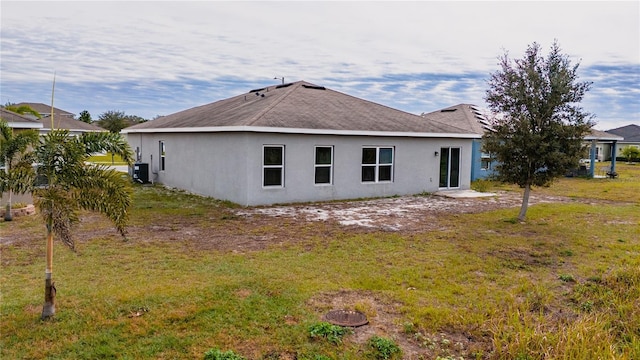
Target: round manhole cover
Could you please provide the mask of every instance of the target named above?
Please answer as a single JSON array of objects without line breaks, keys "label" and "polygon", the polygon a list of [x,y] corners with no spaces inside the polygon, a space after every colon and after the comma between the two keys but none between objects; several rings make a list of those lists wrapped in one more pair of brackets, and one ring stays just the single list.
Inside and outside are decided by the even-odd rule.
[{"label": "round manhole cover", "polygon": [[357,327],[362,326],[368,324],[368,321],[366,317],[363,313],[357,311],[343,310],[333,310],[328,312],[325,316],[326,321],[332,324],[342,326],[353,327]]}]

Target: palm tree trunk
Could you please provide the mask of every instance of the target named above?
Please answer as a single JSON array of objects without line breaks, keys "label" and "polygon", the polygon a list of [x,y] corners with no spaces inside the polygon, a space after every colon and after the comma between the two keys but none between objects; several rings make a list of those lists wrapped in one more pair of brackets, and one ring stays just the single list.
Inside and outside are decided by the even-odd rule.
[{"label": "palm tree trunk", "polygon": [[41,317],[43,320],[47,320],[55,315],[55,303],[56,289],[52,277],[53,249],[53,237],[52,222],[51,220],[47,226],[47,238],[46,259],[45,282],[45,301]]},{"label": "palm tree trunk", "polygon": [[[11,207],[12,199],[12,192],[10,188],[8,191],[8,201],[6,205],[6,211],[4,216],[4,220],[7,221],[12,221]],[[8,175],[9,171],[9,165],[10,167],[9,161],[7,157],[5,157],[5,171]]]},{"label": "palm tree trunk", "polygon": [[12,208],[12,192],[10,189],[8,192],[8,201],[6,205],[6,209],[4,217],[5,222],[6,221],[12,221],[12,216],[11,212]]},{"label": "palm tree trunk", "polygon": [[521,222],[525,221],[526,217],[526,213],[528,208],[529,198],[531,186],[528,182],[524,188],[524,192],[523,199],[520,211],[518,216],[518,220]]}]

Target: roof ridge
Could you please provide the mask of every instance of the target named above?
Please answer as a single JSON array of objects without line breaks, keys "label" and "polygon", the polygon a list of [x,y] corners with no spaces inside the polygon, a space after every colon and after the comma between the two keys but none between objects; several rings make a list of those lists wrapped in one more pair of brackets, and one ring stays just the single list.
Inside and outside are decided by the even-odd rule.
[{"label": "roof ridge", "polygon": [[[284,94],[277,99],[271,104],[251,118],[248,123],[249,127],[259,121],[261,117],[265,115],[277,105],[290,95],[295,89],[299,88],[303,81],[298,81],[291,84],[295,86],[287,86]],[[274,90],[278,89],[278,86],[274,86],[273,89]]]}]

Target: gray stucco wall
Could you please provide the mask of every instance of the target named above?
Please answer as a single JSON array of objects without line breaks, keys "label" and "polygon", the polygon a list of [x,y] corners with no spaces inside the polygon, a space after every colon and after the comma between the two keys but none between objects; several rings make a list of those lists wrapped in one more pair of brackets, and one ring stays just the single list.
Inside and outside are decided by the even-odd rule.
[{"label": "gray stucco wall", "polygon": [[[140,148],[141,162],[150,163],[150,179],[165,185],[220,199],[229,200],[242,205],[255,205],[403,195],[438,191],[439,167],[440,158],[434,152],[441,152],[441,147],[457,147],[461,148],[460,189],[468,189],[470,184],[472,139],[453,139],[316,135],[277,134],[271,133],[172,133],[168,134],[127,134],[132,149]],[[369,146],[382,146],[395,147],[393,182],[367,183],[361,182],[361,166],[362,148]],[[262,157],[264,145],[285,145],[284,187],[262,187]],[[334,146],[333,185],[314,185],[314,170],[315,146]],[[165,171],[159,171],[159,144],[161,140],[165,142],[166,156]]]}]

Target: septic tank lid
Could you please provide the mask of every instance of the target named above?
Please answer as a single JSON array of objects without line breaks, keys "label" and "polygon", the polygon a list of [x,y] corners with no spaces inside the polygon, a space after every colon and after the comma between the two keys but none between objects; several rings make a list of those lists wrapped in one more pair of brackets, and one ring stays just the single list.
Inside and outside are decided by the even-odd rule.
[{"label": "septic tank lid", "polygon": [[344,326],[349,327],[357,327],[362,326],[368,324],[367,316],[362,313],[357,311],[347,310],[333,310],[325,314],[325,320],[330,323],[334,325]]}]

